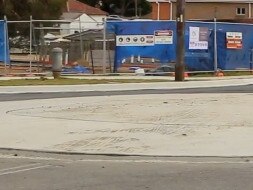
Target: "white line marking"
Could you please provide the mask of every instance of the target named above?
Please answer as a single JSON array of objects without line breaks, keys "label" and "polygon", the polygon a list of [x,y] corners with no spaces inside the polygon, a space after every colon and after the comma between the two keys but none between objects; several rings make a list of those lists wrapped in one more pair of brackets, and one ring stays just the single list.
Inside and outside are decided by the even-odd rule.
[{"label": "white line marking", "polygon": [[34,160],[38,160],[53,161],[67,161],[65,162],[70,161],[74,161],[70,159],[61,159],[50,157],[39,157],[25,156],[21,156],[5,155],[0,155],[0,158],[15,159],[25,159]]},{"label": "white line marking", "polygon": [[247,161],[186,161],[162,160],[106,160],[108,159],[103,160],[99,160],[93,159],[95,160],[88,159],[86,160],[76,160],[79,162],[106,162],[128,163],[168,163],[185,164],[253,164],[253,162],[251,161],[245,162]]},{"label": "white line marking", "polygon": [[52,166],[50,165],[43,165],[45,166],[41,166],[30,168],[19,170],[9,172],[1,173],[0,172],[0,176],[12,174],[23,172],[34,170],[44,168]]},{"label": "white line marking", "polygon": [[[55,161],[61,161],[69,163],[80,162],[102,162],[129,163],[168,163],[187,164],[253,164],[253,160],[245,161],[225,161],[227,160],[221,161],[197,161],[177,160],[171,160],[153,159],[145,159],[147,160],[140,159],[142,160],[132,159],[127,160],[125,159],[119,160],[107,159],[81,159],[77,160],[71,159],[65,159],[49,157],[35,157],[21,156],[17,157],[10,155],[0,155],[0,158],[20,159],[38,160]],[[205,159],[204,157],[203,160]]]},{"label": "white line marking", "polygon": [[17,169],[24,168],[31,166],[42,165],[39,163],[35,163],[31,164],[23,165],[15,167],[14,167],[3,169],[0,170],[0,172],[4,172],[5,171]]}]

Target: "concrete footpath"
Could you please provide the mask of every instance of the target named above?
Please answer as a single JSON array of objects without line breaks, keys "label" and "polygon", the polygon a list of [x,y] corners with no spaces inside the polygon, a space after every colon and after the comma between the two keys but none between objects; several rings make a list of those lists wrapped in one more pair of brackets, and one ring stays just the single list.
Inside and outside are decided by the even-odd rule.
[{"label": "concrete footpath", "polygon": [[[219,94],[213,93],[211,94],[168,94],[105,96],[95,97],[64,98],[43,100],[30,100],[22,101],[0,102],[0,147],[4,148],[83,153],[102,154],[142,155],[165,156],[253,156],[253,117],[252,113],[253,105],[253,93]],[[81,85],[75,86],[52,86],[0,87],[0,94],[13,93],[42,92],[98,91],[126,90],[151,89],[195,88],[240,85],[253,85],[253,77],[229,77],[231,78],[197,80],[193,79],[185,82],[173,82],[130,84]]]}]

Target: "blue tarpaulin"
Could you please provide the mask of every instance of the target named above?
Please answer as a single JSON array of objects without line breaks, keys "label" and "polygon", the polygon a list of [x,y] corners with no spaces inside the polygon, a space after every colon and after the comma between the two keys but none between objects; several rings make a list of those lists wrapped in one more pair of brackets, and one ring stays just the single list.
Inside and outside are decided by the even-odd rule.
[{"label": "blue tarpaulin", "polygon": [[10,63],[10,58],[8,42],[7,25],[5,21],[1,21],[0,19],[0,60],[1,62]]},{"label": "blue tarpaulin", "polygon": [[83,66],[73,66],[75,67],[68,68],[64,68],[62,69],[62,73],[83,73],[81,74],[86,73],[90,73],[90,70],[87,68]]},{"label": "blue tarpaulin", "polygon": [[[115,55],[115,61],[114,65],[117,69],[122,64],[122,60],[127,59],[132,56],[158,59],[163,64],[167,64],[176,60],[176,21],[107,21],[107,32],[111,32],[116,35],[154,35],[154,32],[158,30],[169,30],[173,31],[173,43],[169,44],[155,44],[151,46],[116,46]],[[249,69],[253,66],[250,65],[253,46],[253,25],[247,24],[224,23],[216,23],[217,45],[218,68],[224,70]],[[193,71],[213,71],[214,69],[214,23],[210,22],[209,23],[203,22],[186,22],[185,31],[185,61],[187,69]],[[189,27],[203,27],[208,28],[208,49],[189,49]],[[228,49],[227,46],[226,32],[237,32],[242,33],[242,48],[234,49]]]}]

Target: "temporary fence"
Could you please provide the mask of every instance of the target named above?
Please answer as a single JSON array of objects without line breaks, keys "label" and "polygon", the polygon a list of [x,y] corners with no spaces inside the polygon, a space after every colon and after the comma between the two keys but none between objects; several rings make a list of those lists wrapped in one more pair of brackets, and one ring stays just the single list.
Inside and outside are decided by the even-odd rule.
[{"label": "temporary fence", "polygon": [[[252,70],[253,36],[253,25],[249,24],[228,23],[214,22],[186,22],[185,29],[185,62],[188,71],[216,71],[220,69],[223,70]],[[114,33],[117,37],[116,42],[115,68],[119,68],[127,62],[134,63],[141,63],[148,59],[153,63],[158,62],[162,64],[174,64],[176,59],[176,21],[111,21],[107,23],[107,30]]]},{"label": "temporary fence", "polygon": [[4,63],[5,67],[3,68],[6,68],[10,61],[9,52],[8,38],[7,25],[6,21],[2,20],[0,20],[0,62]]},{"label": "temporary fence", "polygon": [[[0,22],[0,41],[0,62],[4,63],[5,73],[8,68],[12,68],[12,73],[14,66],[24,65],[25,69],[21,71],[27,73],[44,72],[51,68],[51,61],[50,57],[51,51],[54,47],[61,47],[63,50],[63,63],[66,68],[80,65],[89,68],[91,73],[96,73],[117,72],[120,67],[125,66],[129,68],[137,66],[149,67],[157,67],[161,65],[171,65],[175,64],[176,56],[176,21],[142,21],[138,20],[128,21],[118,21],[86,22],[79,20],[34,20],[31,16],[29,21],[10,21],[6,19]],[[253,58],[253,37],[251,34],[253,31],[253,25],[249,24],[244,24],[213,22],[186,22],[185,33],[185,62],[188,71],[195,72],[211,72],[219,70],[252,70]],[[22,43],[12,43],[14,38],[23,39]],[[9,57],[9,48],[11,53],[11,57]],[[9,42],[8,39],[8,28],[9,30]],[[18,44],[20,47],[14,47]],[[97,26],[96,30],[93,26]]]},{"label": "temporary fence", "polygon": [[[49,70],[52,64],[51,59],[51,50],[56,47],[59,47],[63,49],[63,63],[66,72],[73,71],[73,67],[80,66],[88,68],[81,71],[90,71],[91,73],[100,72],[106,72],[106,68],[110,71],[113,64],[114,52],[114,36],[107,35],[104,29],[105,21],[100,22],[96,21],[87,22],[76,19],[68,20],[35,20],[30,16],[30,20],[22,21],[11,21],[6,19],[3,23],[5,23],[3,30],[7,35],[9,27],[9,41],[7,36],[6,41],[10,42],[10,47],[2,46],[9,50],[11,54],[10,58],[11,62],[10,66],[4,65],[5,71],[8,70],[8,73],[14,72],[18,69],[20,74],[23,73],[41,73]],[[10,55],[8,51],[5,55]],[[79,73],[80,69],[75,71]]]}]

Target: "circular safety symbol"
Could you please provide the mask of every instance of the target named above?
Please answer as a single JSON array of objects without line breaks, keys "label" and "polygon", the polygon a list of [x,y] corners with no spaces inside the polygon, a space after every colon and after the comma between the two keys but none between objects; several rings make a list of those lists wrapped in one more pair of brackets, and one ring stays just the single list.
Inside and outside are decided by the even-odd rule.
[{"label": "circular safety symbol", "polygon": [[143,38],[142,36],[140,39],[141,42],[144,42],[145,40],[144,36]]}]

